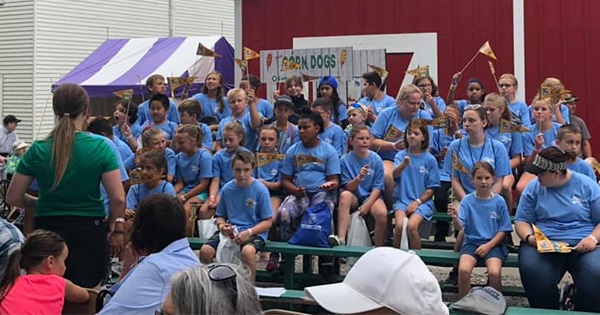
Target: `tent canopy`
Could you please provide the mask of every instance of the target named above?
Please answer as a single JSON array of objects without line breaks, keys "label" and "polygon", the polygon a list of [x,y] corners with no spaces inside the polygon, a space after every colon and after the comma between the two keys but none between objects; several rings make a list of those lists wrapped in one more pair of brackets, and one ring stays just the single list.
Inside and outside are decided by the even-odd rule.
[{"label": "tent canopy", "polygon": [[[135,39],[109,39],[103,43],[83,61],[60,80],[53,85],[52,92],[63,83],[73,83],[83,86],[91,97],[101,97],[112,96],[114,92],[125,89],[133,89],[135,95],[148,94],[145,84],[147,78],[154,74],[160,74],[166,77],[173,76],[187,77],[192,76],[196,77],[188,95],[196,93],[208,73],[212,71],[219,71],[223,76],[224,84],[227,89],[232,88],[234,83],[234,49],[223,36],[208,36],[204,37],[139,38]],[[196,52],[199,42],[223,56],[219,58],[197,56]]]}]

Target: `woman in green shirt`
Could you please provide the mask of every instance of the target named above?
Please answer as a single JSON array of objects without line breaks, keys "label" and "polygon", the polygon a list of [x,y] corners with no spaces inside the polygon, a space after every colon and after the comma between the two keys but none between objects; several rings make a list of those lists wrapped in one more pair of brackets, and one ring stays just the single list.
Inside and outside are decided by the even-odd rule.
[{"label": "woman in green shirt", "polygon": [[[93,137],[82,131],[88,116],[89,97],[83,88],[73,84],[66,84],[59,87],[53,94],[53,109],[58,122],[47,138],[33,143],[19,164],[7,193],[8,204],[27,209],[35,209],[26,212],[26,233],[31,231],[33,226],[56,232],[65,239],[70,252],[66,261],[67,269],[65,277],[78,285],[86,287],[94,287],[100,285],[107,272],[108,252],[108,240],[112,248],[118,251],[123,245],[123,220],[125,205],[125,198],[117,158],[106,143],[100,138]],[[110,202],[110,214],[107,220],[100,193],[100,182],[106,189]],[[26,193],[35,179],[39,187],[39,197],[34,197]]]}]

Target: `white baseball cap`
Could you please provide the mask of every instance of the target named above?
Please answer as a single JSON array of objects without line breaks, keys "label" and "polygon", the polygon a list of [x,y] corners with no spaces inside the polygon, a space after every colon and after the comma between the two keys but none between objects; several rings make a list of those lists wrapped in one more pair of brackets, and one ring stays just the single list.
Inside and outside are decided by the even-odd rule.
[{"label": "white baseball cap", "polygon": [[436,277],[432,274],[424,263],[416,254],[389,247],[378,247],[367,252],[359,259],[342,282],[340,283],[309,287],[305,288],[305,293],[327,311],[340,314],[349,314],[366,312],[385,307],[403,315],[412,315],[449,314],[449,310],[442,300],[442,293]]}]

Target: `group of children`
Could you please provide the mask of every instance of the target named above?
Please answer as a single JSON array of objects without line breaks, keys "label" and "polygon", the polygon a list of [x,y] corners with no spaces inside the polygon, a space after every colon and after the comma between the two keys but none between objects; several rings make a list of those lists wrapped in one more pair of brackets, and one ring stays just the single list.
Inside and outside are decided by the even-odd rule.
[{"label": "group of children", "polygon": [[[385,94],[385,81],[375,72],[364,73],[364,98],[348,106],[339,100],[335,78],[325,76],[318,81],[319,97],[309,105],[301,93],[303,83],[300,77],[287,78],[285,95],[278,95],[273,105],[255,95],[260,83],[255,77],[245,77],[239,88],[230,90],[225,98],[221,74],[212,71],[206,78],[202,92],[176,105],[165,94],[165,79],[159,75],[152,75],[146,83],[152,97],[137,108],[121,101],[115,107],[115,127],[95,128],[124,150],[120,157],[135,183],[128,188],[126,218],[133,218],[136,208],[146,196],[159,193],[175,196],[183,205],[189,218],[215,219],[218,231],[201,249],[199,258],[206,263],[213,262],[219,242],[219,233],[227,235],[240,245],[242,261],[256,273],[255,256],[269,240],[287,241],[298,228],[300,219],[307,207],[324,202],[333,214],[337,210],[337,224],[329,239],[331,245],[345,245],[351,212],[357,211],[362,216],[371,215],[375,221],[374,244],[382,247],[385,243],[391,216],[395,221],[393,246],[400,247],[403,218],[408,218],[407,232],[410,248],[421,248],[419,225],[432,219],[435,210],[450,213],[455,230],[461,230],[456,241],[461,254],[459,265],[459,293],[464,296],[470,288],[470,273],[479,260],[485,260],[491,285],[499,289],[502,260],[508,256],[503,238],[512,231],[508,212],[513,208],[512,187],[522,190],[533,175],[516,171],[545,147],[552,145],[580,155],[583,141],[581,129],[565,123],[569,113],[561,113],[562,103],[554,104],[539,95],[529,107],[515,99],[516,79],[509,73],[500,77],[500,93],[487,94],[480,80],[470,79],[467,85],[468,100],[452,100],[461,73],[455,75],[446,103],[437,94],[437,87],[430,76],[417,78],[414,83],[402,87],[396,100]],[[63,246],[51,252],[41,252],[24,266],[29,274],[59,275],[67,247]],[[568,167],[595,177],[589,165],[577,158]],[[0,288],[18,287],[13,273],[0,282]],[[272,253],[266,270],[277,269],[280,257]],[[84,292],[71,290],[66,282],[70,300],[83,299]],[[438,224],[437,240],[448,235],[448,228]],[[442,119],[441,128],[432,128],[434,118]],[[13,301],[13,297],[4,290],[4,301]],[[450,195],[460,201],[460,207],[451,202]],[[30,253],[25,245],[21,254]],[[18,282],[33,281],[23,277]]]}]

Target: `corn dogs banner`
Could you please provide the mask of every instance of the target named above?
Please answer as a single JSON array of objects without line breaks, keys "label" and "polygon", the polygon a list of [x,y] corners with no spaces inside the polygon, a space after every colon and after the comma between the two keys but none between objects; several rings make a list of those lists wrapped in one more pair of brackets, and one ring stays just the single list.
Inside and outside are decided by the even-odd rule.
[{"label": "corn dogs banner", "polygon": [[333,47],[329,48],[303,49],[269,50],[260,52],[261,76],[261,82],[272,83],[284,82],[287,77],[294,75],[305,75],[318,77],[327,75],[334,76],[337,80],[350,81],[353,77],[353,52],[352,47]]}]

